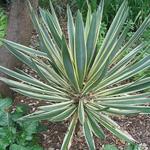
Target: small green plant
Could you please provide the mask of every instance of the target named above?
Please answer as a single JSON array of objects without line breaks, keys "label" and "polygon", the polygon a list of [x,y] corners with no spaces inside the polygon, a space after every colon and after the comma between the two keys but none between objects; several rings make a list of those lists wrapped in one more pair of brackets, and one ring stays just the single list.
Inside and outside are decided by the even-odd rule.
[{"label": "small green plant", "polygon": [[36,138],[36,133],[38,132],[39,124],[38,122],[28,122],[20,123],[16,122],[17,119],[22,116],[26,114],[27,109],[28,108],[22,105],[16,107],[15,111],[11,112],[10,109],[10,108],[12,105],[12,100],[9,98],[0,98],[0,150],[19,150],[17,149],[24,150],[43,150],[43,148],[36,142],[38,142],[38,138]]},{"label": "small green plant", "polygon": [[[100,27],[103,14],[104,0],[102,0],[97,10],[92,13],[89,7],[87,17],[85,24],[83,22],[82,15],[79,10],[75,20],[75,24],[69,6],[67,10],[68,22],[68,37],[69,41],[67,42],[61,29],[55,12],[51,3],[51,13],[46,10],[40,9],[40,20],[29,3],[31,17],[35,27],[39,35],[40,46],[39,51],[7,40],[3,40],[4,45],[20,60],[31,68],[36,71],[40,78],[39,80],[21,71],[13,71],[2,66],[0,66],[0,72],[4,73],[18,80],[8,79],[0,76],[0,80],[11,86],[11,89],[22,94],[35,99],[48,101],[52,104],[38,107],[37,111],[21,118],[17,121],[34,120],[48,120],[52,122],[59,122],[70,118],[70,123],[61,148],[63,150],[69,149],[75,131],[78,131],[79,125],[81,125],[87,143],[90,149],[92,150],[96,149],[93,136],[94,135],[104,140],[105,135],[101,126],[105,127],[109,131],[119,138],[124,140],[133,145],[137,142],[115,122],[109,116],[120,115],[146,114],[150,112],[150,107],[143,105],[150,102],[150,93],[144,93],[143,90],[150,88],[150,77],[149,77],[135,81],[127,82],[126,81],[150,66],[150,57],[149,55],[140,60],[135,60],[134,57],[147,47],[147,43],[142,43],[137,46],[134,44],[139,38],[150,23],[150,14],[145,20],[136,32],[126,41],[129,26],[125,23],[128,15],[129,9],[127,1],[125,0],[120,7],[103,41],[100,45],[100,48],[97,47],[97,41],[101,31]],[[129,52],[123,58],[119,59],[121,54],[129,48]]]},{"label": "small green plant", "polygon": [[[7,26],[7,16],[5,14],[3,9],[1,7],[0,9],[0,38],[4,38],[5,34],[6,34]],[[2,45],[1,41],[0,43],[0,47]]]}]

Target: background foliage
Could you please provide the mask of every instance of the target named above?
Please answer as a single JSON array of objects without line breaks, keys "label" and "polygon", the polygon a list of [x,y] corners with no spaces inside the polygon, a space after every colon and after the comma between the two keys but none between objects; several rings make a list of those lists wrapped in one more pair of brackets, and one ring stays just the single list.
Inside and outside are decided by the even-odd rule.
[{"label": "background foliage", "polygon": [[[0,38],[4,38],[5,35],[7,30],[7,15],[6,15],[4,10],[1,8],[0,9]],[[0,47],[2,43],[0,41]]]}]

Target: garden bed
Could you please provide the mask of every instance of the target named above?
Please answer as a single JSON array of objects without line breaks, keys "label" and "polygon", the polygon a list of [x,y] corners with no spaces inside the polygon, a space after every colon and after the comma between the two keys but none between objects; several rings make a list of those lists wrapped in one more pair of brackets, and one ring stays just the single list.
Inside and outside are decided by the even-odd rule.
[{"label": "garden bed", "polygon": [[[149,139],[150,135],[150,115],[133,115],[135,116],[126,117],[122,116],[118,117],[114,116],[112,118],[119,124],[121,128],[125,130],[130,134],[138,141],[141,146],[141,150],[149,150],[150,148],[150,143]],[[69,122],[69,121],[70,120],[59,123],[53,123],[46,121],[42,121],[42,123],[46,128],[46,130],[38,134],[38,137],[40,137],[40,144],[43,146],[44,150],[58,150],[60,149],[66,132],[68,128]],[[105,140],[101,140],[95,137],[94,137],[96,145],[96,149],[98,150],[102,150],[104,146],[104,145],[109,144],[116,145],[119,150],[123,150],[128,145],[124,141],[117,138],[109,132],[104,129],[104,131],[106,134],[106,138]],[[17,105],[22,104],[26,104],[30,107],[29,113],[33,112],[38,108],[36,107],[41,106],[47,104],[51,104],[48,102],[35,100],[31,98],[23,96],[19,94],[15,93],[13,93],[14,101],[13,105],[14,107],[12,108],[16,108]],[[70,150],[88,150],[88,148],[84,138],[83,134],[80,129],[74,136]],[[25,65],[24,64],[20,66],[19,65],[19,69],[32,76],[39,79],[39,78],[34,71],[30,69]],[[31,39],[30,46],[30,47],[37,48],[38,48],[38,44],[37,40],[38,36],[34,31]],[[67,39],[66,26],[66,18],[60,18],[61,25],[65,34]]]},{"label": "garden bed", "polygon": [[[119,125],[136,139],[142,147],[142,149],[140,150],[149,150],[150,148],[150,139],[149,141],[150,133],[150,115],[137,115],[135,116],[127,117],[121,116],[123,117],[113,117],[113,118]],[[39,135],[41,139],[40,142],[41,144],[44,148],[44,150],[59,150],[63,141],[63,139],[67,130],[68,124],[69,126],[69,121],[66,121],[61,123],[57,123],[57,124],[46,121],[42,123],[46,125],[48,129],[40,134]],[[123,141],[119,139],[114,136],[109,132],[104,129],[104,130],[106,134],[106,139],[103,141],[95,137],[95,141],[97,149],[98,150],[102,150],[102,148],[105,144],[109,144],[116,145],[119,150],[124,150],[127,144]],[[45,104],[47,102],[43,101],[43,102],[26,97],[19,94],[15,93],[14,105],[23,104],[25,104],[29,105],[30,109],[31,112],[35,111],[37,107]],[[88,148],[82,133],[80,130],[77,135],[74,135],[73,141],[70,150],[88,150]],[[22,65],[20,69],[24,71],[26,73],[31,75],[36,78],[38,78],[38,77],[33,70],[29,69],[26,65]],[[36,49],[38,46],[37,39],[38,35],[34,32],[32,38],[31,37],[30,47],[34,47]],[[66,26],[65,19],[61,20],[64,31],[66,31]]]},{"label": "garden bed", "polygon": [[[113,118],[119,125],[136,139],[142,147],[142,149],[140,150],[149,150],[150,148],[150,139],[149,141],[150,133],[150,115],[135,115],[137,116],[121,117],[113,117]],[[39,135],[41,139],[40,142],[44,148],[44,150],[59,150],[63,141],[64,136],[67,130],[68,125],[68,121],[56,124],[46,121],[42,123],[46,125],[48,129],[40,134]],[[106,139],[103,141],[101,141],[97,138],[95,138],[95,142],[96,144],[97,150],[102,150],[102,147],[106,144],[115,144],[119,150],[124,150],[125,146],[125,142],[117,138],[105,130],[106,135]],[[35,100],[16,94],[15,97],[14,101],[15,105],[22,104],[28,104],[31,110],[31,112],[35,111],[37,107],[42,105],[46,103],[44,102],[43,102]],[[74,135],[73,141],[72,143],[71,150],[88,150],[88,148],[86,144],[85,139],[82,135],[82,134],[79,130],[78,135]]]}]

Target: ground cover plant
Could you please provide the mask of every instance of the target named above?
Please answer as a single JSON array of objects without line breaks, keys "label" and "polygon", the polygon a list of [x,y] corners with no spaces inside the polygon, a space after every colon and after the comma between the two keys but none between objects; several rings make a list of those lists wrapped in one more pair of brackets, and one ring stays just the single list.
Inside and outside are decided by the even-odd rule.
[{"label": "ground cover plant", "polygon": [[3,150],[15,150],[19,149],[24,150],[43,150],[43,149],[38,143],[39,140],[36,135],[39,131],[40,126],[39,122],[28,122],[20,123],[16,122],[17,119],[26,114],[27,114],[28,107],[24,105],[16,106],[15,110],[11,111],[12,107],[12,100],[9,98],[0,98],[0,149]]},{"label": "ground cover plant", "polygon": [[[0,9],[0,38],[4,38],[5,34],[6,34],[7,26],[7,16],[5,14],[3,9],[1,7]],[[0,47],[2,43],[0,41]]]},{"label": "ground cover plant", "polygon": [[[147,49],[148,44],[147,42],[143,42],[138,45],[134,44],[140,37],[144,31],[150,24],[150,15],[146,18],[137,31],[126,41],[126,38],[129,28],[128,24],[126,22],[129,10],[128,4],[126,0],[121,5],[99,49],[97,46],[97,41],[101,31],[100,27],[103,15],[104,1],[102,0],[99,5],[98,10],[92,13],[89,6],[85,25],[83,21],[82,14],[78,10],[75,22],[74,22],[70,8],[67,9],[68,23],[68,35],[69,41],[67,42],[59,24],[56,14],[51,3],[51,12],[40,8],[40,20],[30,5],[29,3],[31,17],[35,27],[39,35],[40,46],[39,51],[7,40],[2,40],[5,46],[20,60],[34,70],[35,70],[40,78],[39,80],[19,70],[13,71],[2,66],[0,66],[0,71],[18,80],[7,79],[0,76],[0,80],[11,86],[11,89],[17,92],[35,99],[49,101],[51,105],[40,106],[35,112],[20,118],[18,121],[48,120],[52,122],[58,122],[69,119],[70,123],[61,148],[63,150],[69,149],[74,133],[82,126],[83,133],[87,142],[89,149],[94,150],[95,146],[93,136],[94,135],[104,140],[105,136],[102,126],[118,137],[133,145],[139,143],[134,139],[115,122],[109,116],[120,115],[146,114],[150,113],[150,107],[146,105],[150,102],[150,92],[143,92],[150,87],[150,77],[142,78],[135,81],[131,81],[130,78],[146,69],[150,67],[150,55],[146,56],[140,60],[135,58],[135,56],[140,54],[141,51]],[[129,52],[122,59],[122,53],[129,49]]]}]

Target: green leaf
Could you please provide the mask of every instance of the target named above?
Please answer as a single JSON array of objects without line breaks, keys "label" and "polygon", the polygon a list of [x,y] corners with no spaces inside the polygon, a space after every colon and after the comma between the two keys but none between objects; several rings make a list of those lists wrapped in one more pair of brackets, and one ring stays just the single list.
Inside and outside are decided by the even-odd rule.
[{"label": "green leaf", "polygon": [[29,150],[29,149],[23,146],[15,144],[13,144],[10,146],[10,150]]},{"label": "green leaf", "polygon": [[52,85],[58,89],[60,89],[62,86],[63,91],[62,89],[63,92],[67,87],[67,90],[69,86],[70,87],[69,83],[64,79],[66,78],[62,78],[62,77],[58,71],[56,70],[54,69],[56,68],[51,68],[50,65],[45,64],[47,63],[41,62],[36,62],[37,64],[40,68],[42,72],[47,78],[51,84],[49,85]]},{"label": "green leaf", "polygon": [[13,121],[17,121],[16,120],[24,115],[26,115],[29,111],[29,106],[26,104],[18,104],[16,107],[15,111],[11,114],[11,118]]},{"label": "green leaf", "polygon": [[31,60],[30,61],[30,57],[26,54],[22,53],[24,52],[18,51],[14,48],[7,44],[8,45],[5,45],[8,50],[16,57],[18,58],[18,60],[22,61],[22,62],[31,68],[34,69],[34,67]]},{"label": "green leaf", "polygon": [[12,103],[12,99],[10,98],[0,98],[0,110],[3,111],[4,111],[10,107]]},{"label": "green leaf", "polygon": [[103,101],[107,103],[107,101],[111,101],[116,100],[116,101],[125,100],[129,100],[130,98],[131,101],[136,99],[136,100],[140,99],[144,98],[142,99],[149,97],[150,95],[150,93],[148,92],[144,93],[141,93],[137,94],[137,93],[133,95],[134,94],[129,94],[116,97],[110,96],[105,96],[107,97],[102,96],[96,99],[95,101]]},{"label": "green leaf", "polygon": [[0,136],[1,138],[6,136],[7,134],[6,130],[8,129],[4,127],[0,127]]},{"label": "green leaf", "polygon": [[132,136],[127,133],[129,132],[124,131],[118,124],[111,119],[105,115],[99,114],[100,115],[95,115],[95,112],[94,114],[92,113],[96,118],[104,127],[115,135],[119,138],[124,140],[130,143],[134,143],[133,144],[137,143],[132,137]]},{"label": "green leaf", "polygon": [[129,63],[130,63],[131,60],[134,59],[137,54],[144,48],[145,48],[146,44],[144,43],[141,44],[134,49],[129,53],[122,59],[113,67],[112,68],[108,73],[108,75],[112,75],[113,74],[117,71],[121,69],[119,68],[125,68],[123,66]]},{"label": "green leaf", "polygon": [[35,111],[35,112],[28,115],[22,117],[17,120],[19,121],[30,120],[34,121],[43,120],[54,118],[54,117],[59,115],[63,113],[64,111],[68,110],[68,106],[64,106],[64,107],[59,108],[61,107],[59,107],[55,109],[52,109],[48,111],[38,110],[40,111]]},{"label": "green leaf", "polygon": [[58,19],[53,6],[51,1],[48,2],[50,2],[50,6],[53,18],[54,23],[57,28],[57,30],[61,36],[62,32],[61,27],[60,27]]},{"label": "green leaf", "polygon": [[132,44],[136,42],[144,32],[146,29],[147,28],[149,27],[150,21],[150,15],[148,15],[143,22],[136,32],[134,32],[134,34],[132,36],[121,49],[116,55],[116,58],[115,56],[114,61],[120,57],[124,51],[125,50],[129,48],[131,45],[132,47]]},{"label": "green leaf", "polygon": [[124,105],[122,104],[127,105],[137,105],[141,104],[150,103],[150,98],[141,98],[137,99],[139,98],[135,99],[128,99],[124,100],[118,99],[120,100],[116,99],[115,100],[115,96],[114,99],[113,99],[109,101],[106,101],[103,103],[108,104],[119,104]]},{"label": "green leaf", "polygon": [[[50,87],[52,86],[50,86],[45,84],[38,80],[38,79],[24,75],[21,74],[11,70],[4,67],[0,66],[0,72],[5,73],[5,74],[10,76],[16,79],[23,81],[27,83],[35,86],[39,88],[43,89],[47,88],[45,89],[55,89]],[[4,79],[5,78],[0,78],[0,79]]]},{"label": "green leaf", "polygon": [[92,16],[91,8],[92,7],[88,6],[88,10],[86,18],[85,31],[85,39],[87,40],[90,28]]},{"label": "green leaf", "polygon": [[119,104],[105,104],[101,103],[102,105],[108,107],[112,108],[116,108],[124,110],[135,110],[142,113],[150,113],[150,107],[146,106],[133,106],[127,105],[123,104],[125,105]]},{"label": "green leaf", "polygon": [[0,78],[0,80],[4,82],[10,86],[14,88],[16,88],[24,90],[27,92],[27,91],[32,92],[38,93],[41,94],[45,94],[53,96],[51,95],[55,96],[53,95],[60,95],[58,94],[64,95],[60,90],[60,94],[59,91],[55,92],[50,91],[41,89],[37,87],[23,83],[11,80],[4,78]]},{"label": "green leaf", "polygon": [[23,122],[21,126],[23,128],[23,132],[25,132],[26,137],[32,136],[33,134],[37,132],[37,128],[39,124],[38,122],[34,121],[31,122],[27,121],[25,122]]},{"label": "green leaf", "polygon": [[9,144],[9,140],[2,138],[4,139],[0,139],[0,148],[1,150],[5,150],[8,145],[9,147],[10,142]]},{"label": "green leaf", "polygon": [[[98,8],[97,12],[94,12],[92,15],[92,19],[90,25],[90,27],[86,43],[87,49],[87,55],[88,65],[90,64],[93,58],[94,53],[95,53],[97,41],[99,36],[99,32],[100,30],[102,17],[104,4],[104,0],[101,0],[101,1]],[[89,24],[88,22],[90,22],[90,19],[87,15],[88,18],[87,18],[89,21],[86,23]]]},{"label": "green leaf", "polygon": [[[56,28],[55,27],[53,19],[54,19],[52,15],[47,11],[41,10],[40,8],[40,12],[42,20],[44,23],[45,24],[40,24],[40,23],[37,16],[33,10],[34,9],[30,6],[30,2],[29,5],[30,9],[31,17],[36,28],[39,34],[40,42],[41,40],[43,49],[47,54],[52,62],[53,65],[57,71],[62,71],[62,62],[60,58],[60,51],[59,53],[61,46],[61,37],[58,32]],[[52,39],[49,33],[49,32],[53,34],[52,35],[54,39]],[[58,50],[55,45],[57,43],[59,48]],[[54,45],[54,41],[52,40],[56,40],[57,41]],[[45,27],[46,24],[47,30]]]},{"label": "green leaf", "polygon": [[3,42],[7,47],[8,44],[9,47],[17,50],[23,52],[27,54],[31,54],[30,55],[35,57],[36,56],[43,57],[44,58],[48,58],[46,53],[42,52],[39,51],[32,48],[27,47],[17,43],[4,39]]},{"label": "green leaf", "polygon": [[30,92],[28,91],[15,88],[10,88],[13,90],[19,93],[24,95],[35,99],[49,101],[54,102],[58,102],[69,101],[69,99],[65,97],[57,96],[53,95],[55,96],[51,96],[49,95],[43,94],[32,92]]},{"label": "green leaf", "polygon": [[32,146],[31,150],[44,150],[41,146],[37,145],[33,146]]},{"label": "green leaf", "polygon": [[9,145],[13,142],[16,137],[16,130],[12,125],[11,128],[7,126],[5,127],[1,127],[0,130],[0,147],[5,147]]},{"label": "green leaf", "polygon": [[130,78],[131,77],[132,77],[143,70],[148,69],[150,64],[150,56],[148,56],[144,58],[138,62],[133,65],[126,68],[122,71],[118,73],[117,72],[111,76],[110,76],[104,80],[99,84],[99,87],[102,88],[105,84],[105,86],[112,85],[125,80]]},{"label": "green leaf", "polygon": [[76,107],[75,105],[71,106],[69,107],[71,108],[69,108],[63,112],[54,117],[49,120],[52,121],[56,122],[57,120],[57,122],[62,121],[68,119],[71,115],[72,117],[72,114],[76,111]]},{"label": "green leaf", "polygon": [[88,118],[88,119],[90,126],[91,127],[94,134],[98,137],[102,139],[105,139],[105,135],[102,129],[99,125],[98,122],[93,118],[95,117],[91,115],[93,114],[88,113],[88,109],[87,111],[89,117]]},{"label": "green leaf", "polygon": [[106,146],[105,144],[103,150],[118,150],[116,146],[114,145],[107,144]]},{"label": "green leaf", "polygon": [[64,66],[65,70],[69,80],[73,86],[77,91],[79,90],[79,86],[77,82],[77,79],[75,71],[72,60],[71,61],[71,57],[69,51],[69,50],[66,43],[64,36],[62,40],[63,40],[62,44],[63,42],[62,49],[62,54]]},{"label": "green leaf", "polygon": [[77,15],[75,27],[75,53],[74,51],[75,55],[75,62],[78,75],[78,81],[80,88],[80,90],[83,86],[84,79],[85,77],[87,62],[87,52],[85,40],[84,33],[84,25],[81,13],[79,12],[78,11]]},{"label": "green leaf", "polygon": [[95,150],[95,146],[94,139],[92,134],[91,127],[90,127],[88,122],[87,119],[86,119],[84,123],[83,130],[85,137],[87,143],[90,150]]},{"label": "green leaf", "polygon": [[79,101],[78,110],[78,116],[81,124],[83,125],[85,120],[85,115],[84,108],[84,104],[83,100],[81,100]]},{"label": "green leaf", "polygon": [[116,39],[117,39],[120,32],[127,17],[128,9],[127,5],[127,1],[125,0],[124,1],[121,6],[116,15],[110,27],[108,32],[107,33],[102,45],[96,57],[92,66],[93,66],[90,71],[89,76],[90,77],[94,78],[97,75],[101,68],[106,62],[108,58],[113,50],[113,46],[115,43]]},{"label": "green leaf", "polygon": [[0,111],[0,125],[3,126],[7,126],[9,122],[9,116],[8,112],[6,112]]},{"label": "green leaf", "polygon": [[71,11],[69,6],[67,6],[67,12],[68,20],[67,25],[68,29],[69,41],[69,46],[71,51],[72,57],[74,56],[74,52],[75,42],[75,30],[74,23]]},{"label": "green leaf", "polygon": [[73,103],[73,101],[69,101],[67,102],[63,102],[49,105],[43,106],[38,107],[39,110],[50,111],[60,108],[65,107],[65,108],[69,108]]},{"label": "green leaf", "polygon": [[[56,19],[47,11],[40,9],[40,13],[44,23],[45,24],[52,35],[53,39],[59,48],[61,48],[62,32],[61,34],[60,28],[59,30],[57,25],[56,27]],[[37,21],[38,23],[38,19],[33,22]],[[32,14],[33,16],[34,18],[34,14]]]},{"label": "green leaf", "polygon": [[148,79],[150,79],[148,76],[147,78],[139,80],[139,81],[129,83],[122,85],[120,85],[116,87],[105,90],[101,90],[101,92],[98,92],[102,97],[104,93],[105,96],[109,95],[113,95],[113,96],[122,94],[127,93],[125,94],[130,93],[131,93],[139,91],[146,89],[148,89],[150,85],[150,80]]},{"label": "green leaf", "polygon": [[12,100],[9,98],[3,98],[5,99],[0,99],[0,126],[7,126],[9,122],[9,112],[8,114],[9,110],[8,112],[9,107],[12,105]]},{"label": "green leaf", "polygon": [[96,38],[97,34],[97,28],[100,28],[99,26],[97,27],[96,20],[97,22],[96,11],[92,16],[91,26],[90,27],[88,36],[86,44],[87,46],[87,57],[88,63],[89,65],[94,54],[95,50],[97,37]]},{"label": "green leaf", "polygon": [[78,118],[77,120],[77,115],[76,112],[72,119],[66,134],[64,139],[63,142],[62,147],[61,145],[61,150],[66,150],[70,148],[71,144],[71,143],[75,129],[77,122]]}]

